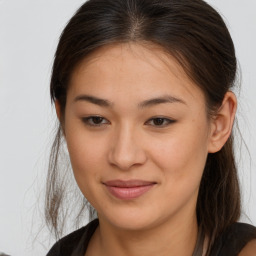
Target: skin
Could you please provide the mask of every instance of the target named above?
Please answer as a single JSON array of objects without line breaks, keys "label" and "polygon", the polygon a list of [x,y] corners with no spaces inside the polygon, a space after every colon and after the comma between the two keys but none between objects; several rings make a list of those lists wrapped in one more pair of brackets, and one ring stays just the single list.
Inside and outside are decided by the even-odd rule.
[{"label": "skin", "polygon": [[239,256],[255,256],[256,248],[256,239],[255,239],[251,241],[243,248],[243,249],[239,254]]},{"label": "skin", "polygon": [[[97,211],[100,223],[90,242],[86,255],[150,256],[192,255],[196,241],[198,229],[196,217],[196,204],[200,182],[208,153],[220,150],[230,135],[236,109],[236,98],[232,92],[227,93],[219,110],[214,118],[208,118],[204,94],[187,76],[174,58],[168,56],[158,46],[135,43],[129,44],[116,44],[102,47],[81,62],[72,75],[68,91],[63,128],[76,181],[83,194]],[[112,195],[103,183],[115,179],[125,180],[136,179],[154,182],[154,186],[140,197],[129,200],[121,200]],[[167,97],[173,97],[171,101],[141,105],[150,99]],[[99,105],[100,101],[90,100],[85,95],[106,100],[110,106]],[[58,100],[56,104],[57,116],[62,116]],[[103,119],[87,119],[91,116],[99,116]],[[94,120],[101,123],[95,125]]]}]

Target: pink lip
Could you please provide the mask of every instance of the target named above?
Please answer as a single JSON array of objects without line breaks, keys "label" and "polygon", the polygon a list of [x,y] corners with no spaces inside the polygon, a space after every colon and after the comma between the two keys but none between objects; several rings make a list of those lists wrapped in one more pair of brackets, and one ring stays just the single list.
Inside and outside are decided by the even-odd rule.
[{"label": "pink lip", "polygon": [[111,194],[119,199],[126,200],[138,198],[152,188],[156,183],[157,182],[153,182],[138,180],[129,180],[125,181],[119,180],[112,180],[103,183]]}]

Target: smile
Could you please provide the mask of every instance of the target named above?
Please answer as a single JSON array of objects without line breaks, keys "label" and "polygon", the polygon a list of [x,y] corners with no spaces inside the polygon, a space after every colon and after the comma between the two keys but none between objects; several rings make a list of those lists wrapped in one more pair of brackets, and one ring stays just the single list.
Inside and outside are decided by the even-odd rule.
[{"label": "smile", "polygon": [[139,180],[130,180],[126,181],[118,180],[111,180],[113,181],[108,181],[103,183],[111,194],[117,198],[123,200],[128,200],[135,199],[141,196],[151,189],[156,183],[155,182],[151,182]]}]

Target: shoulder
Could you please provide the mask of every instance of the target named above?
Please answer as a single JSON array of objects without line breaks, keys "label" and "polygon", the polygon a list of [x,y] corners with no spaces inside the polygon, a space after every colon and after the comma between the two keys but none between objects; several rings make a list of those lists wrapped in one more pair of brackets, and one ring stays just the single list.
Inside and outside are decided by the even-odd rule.
[{"label": "shoulder", "polygon": [[93,233],[98,225],[98,221],[99,220],[95,219],[85,226],[73,232],[62,238],[54,244],[46,256],[70,256],[75,251],[80,251],[84,250],[85,253],[86,248]]},{"label": "shoulder", "polygon": [[254,239],[252,240],[246,244],[246,245],[239,254],[239,256],[255,256],[256,254],[256,239]]},{"label": "shoulder", "polygon": [[[77,230],[62,238],[54,244],[46,256],[58,256],[71,255],[73,248],[76,247],[85,231],[86,226]],[[63,253],[64,251],[64,255]]]},{"label": "shoulder", "polygon": [[256,227],[249,224],[241,223],[236,223],[233,225],[233,229],[237,231],[236,232],[237,239],[242,240],[242,248],[239,248],[239,256],[255,256],[256,254]]},{"label": "shoulder", "polygon": [[251,256],[251,254],[248,254],[248,249],[249,250],[254,250],[254,256],[256,255],[255,250],[254,248],[255,244],[254,240],[256,239],[256,227],[253,226],[249,224],[243,223],[234,223],[228,227],[216,240],[214,244],[212,252],[214,253],[210,255],[228,255]]},{"label": "shoulder", "polygon": [[248,240],[249,241],[255,238],[256,240],[256,227],[252,225],[246,223],[242,223],[236,222],[238,223],[233,223],[227,230],[226,232],[228,237],[239,237],[241,240],[241,236],[244,237],[244,240]]}]

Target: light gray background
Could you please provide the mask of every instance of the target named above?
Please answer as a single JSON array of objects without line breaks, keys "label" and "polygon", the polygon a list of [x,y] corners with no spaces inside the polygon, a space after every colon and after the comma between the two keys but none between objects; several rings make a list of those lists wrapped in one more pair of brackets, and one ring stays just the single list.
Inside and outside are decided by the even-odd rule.
[{"label": "light gray background", "polygon": [[[45,255],[52,241],[42,223],[44,182],[51,139],[51,130],[54,124],[54,112],[50,106],[48,89],[52,61],[58,38],[62,29],[74,12],[84,1],[78,0],[0,0],[0,250],[15,256],[33,256]],[[238,117],[242,133],[251,155],[251,161],[244,147],[238,149],[241,153],[241,158],[239,162],[243,196],[244,214],[242,220],[256,225],[256,111],[256,73],[255,69],[256,49],[256,18],[255,14],[256,0],[208,0],[208,2],[218,9],[223,15],[230,29],[235,45],[242,72],[242,89],[239,96],[239,103]]]}]

